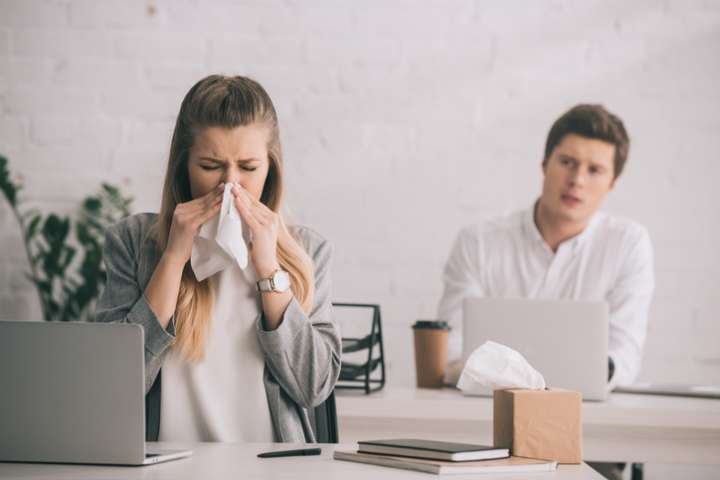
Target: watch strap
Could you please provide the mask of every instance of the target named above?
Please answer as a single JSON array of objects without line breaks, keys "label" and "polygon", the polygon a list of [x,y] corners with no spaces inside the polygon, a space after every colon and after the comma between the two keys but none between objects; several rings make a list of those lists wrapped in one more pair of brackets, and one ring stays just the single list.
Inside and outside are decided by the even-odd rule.
[{"label": "watch strap", "polygon": [[281,293],[286,291],[290,288],[289,281],[289,277],[288,273],[281,269],[277,269],[271,274],[269,278],[262,279],[257,282],[257,289],[261,292],[276,292]]},{"label": "watch strap", "polygon": [[263,279],[257,282],[257,287],[258,291],[263,292],[271,292],[274,290],[273,287],[272,277],[264,279]]}]

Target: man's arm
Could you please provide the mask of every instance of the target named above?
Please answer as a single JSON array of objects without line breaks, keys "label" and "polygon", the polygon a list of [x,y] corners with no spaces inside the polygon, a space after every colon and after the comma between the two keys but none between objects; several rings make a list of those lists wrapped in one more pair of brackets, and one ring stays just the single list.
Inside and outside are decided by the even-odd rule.
[{"label": "man's arm", "polygon": [[483,292],[479,270],[480,261],[479,248],[479,241],[475,232],[470,227],[460,231],[444,268],[444,291],[438,307],[438,319],[448,321],[451,327],[449,344],[448,361],[458,360],[462,354],[462,303],[464,298],[468,296],[482,296]]},{"label": "man's arm", "polygon": [[628,238],[620,253],[624,258],[620,266],[617,279],[607,297],[610,313],[609,338],[609,355],[614,366],[614,371],[610,384],[610,388],[620,385],[628,385],[634,382],[640,369],[647,329],[648,313],[654,288],[654,276],[653,251],[649,236],[644,227],[632,233],[632,238]]}]

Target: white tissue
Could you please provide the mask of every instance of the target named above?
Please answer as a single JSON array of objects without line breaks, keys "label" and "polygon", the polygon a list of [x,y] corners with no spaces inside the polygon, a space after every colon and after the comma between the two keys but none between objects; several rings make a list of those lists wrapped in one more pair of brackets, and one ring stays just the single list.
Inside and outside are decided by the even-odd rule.
[{"label": "white tissue", "polygon": [[236,264],[242,269],[246,269],[248,262],[248,251],[243,233],[243,223],[234,203],[234,198],[231,191],[233,184],[226,182],[219,215],[214,217],[202,226],[194,241],[191,256],[191,267],[197,279],[201,281],[214,274]]},{"label": "white tissue", "polygon": [[546,385],[543,376],[529,364],[521,354],[507,346],[490,341],[489,340],[472,352],[468,359],[458,381],[457,386],[463,393],[471,395],[480,394],[490,388],[491,390],[513,388],[538,389],[545,389]]}]

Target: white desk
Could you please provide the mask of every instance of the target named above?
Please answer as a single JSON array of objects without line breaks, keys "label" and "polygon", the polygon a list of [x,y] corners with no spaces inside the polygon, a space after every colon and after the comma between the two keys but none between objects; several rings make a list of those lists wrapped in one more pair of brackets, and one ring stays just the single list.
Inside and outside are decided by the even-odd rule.
[{"label": "white desk", "polygon": [[[706,464],[720,465],[720,400],[631,394],[612,394],[606,402],[583,402],[584,461],[609,461]],[[370,395],[338,390],[336,396],[341,442],[353,442],[363,439],[401,437],[418,437],[492,444],[492,398],[466,397],[454,389],[437,390],[387,387]]]},{"label": "white desk", "polygon": [[[160,479],[174,480],[191,479],[211,480],[215,479],[230,480],[263,479],[307,479],[311,480],[338,479],[346,480],[365,479],[381,480],[385,479],[398,480],[406,479],[427,480],[438,477],[424,473],[332,460],[332,453],[337,445],[321,445],[323,452],[321,456],[257,459],[256,454],[265,451],[301,448],[305,445],[279,444],[234,444],[203,443],[186,446],[194,450],[193,457],[144,467],[121,467],[45,464],[0,463],[0,478],[24,479],[65,479],[69,480],[94,479],[141,479],[145,480]],[[602,480],[601,476],[586,465],[561,465],[556,472],[523,475],[479,476],[450,476],[458,480],[472,478],[511,480]],[[356,449],[356,445],[343,445],[337,448]],[[174,445],[160,444],[171,449]]]}]

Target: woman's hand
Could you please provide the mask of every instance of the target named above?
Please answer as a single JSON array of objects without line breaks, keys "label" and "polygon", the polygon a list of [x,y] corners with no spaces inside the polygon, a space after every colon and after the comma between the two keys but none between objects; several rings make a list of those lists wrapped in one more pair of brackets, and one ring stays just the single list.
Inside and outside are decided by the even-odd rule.
[{"label": "woman's hand", "polygon": [[203,196],[188,202],[178,204],[175,208],[166,248],[144,292],[149,306],[156,316],[161,326],[166,329],[176,309],[183,269],[191,255],[194,239],[201,225],[218,213],[222,202],[224,187],[220,185]]},{"label": "woman's hand", "polygon": [[[252,197],[247,190],[236,184],[232,190],[235,197],[235,204],[242,218],[250,229],[252,237],[250,252],[251,261],[260,279],[268,279],[279,267],[277,256],[277,242],[279,223],[279,216],[262,203]],[[280,326],[284,314],[293,297],[292,289],[284,292],[263,292],[261,296],[264,316],[262,316],[263,328],[267,331],[275,330]]]},{"label": "woman's hand", "polygon": [[203,196],[177,205],[174,211],[166,248],[163,255],[167,261],[181,265],[185,265],[190,258],[194,240],[201,226],[207,221],[219,213],[222,202],[224,186],[220,184]]},{"label": "woman's hand", "polygon": [[278,214],[269,209],[266,205],[255,199],[243,188],[236,183],[232,189],[236,206],[242,218],[251,230],[251,237],[250,256],[254,267],[260,279],[268,278],[280,267],[277,258],[277,240],[279,220]]}]

